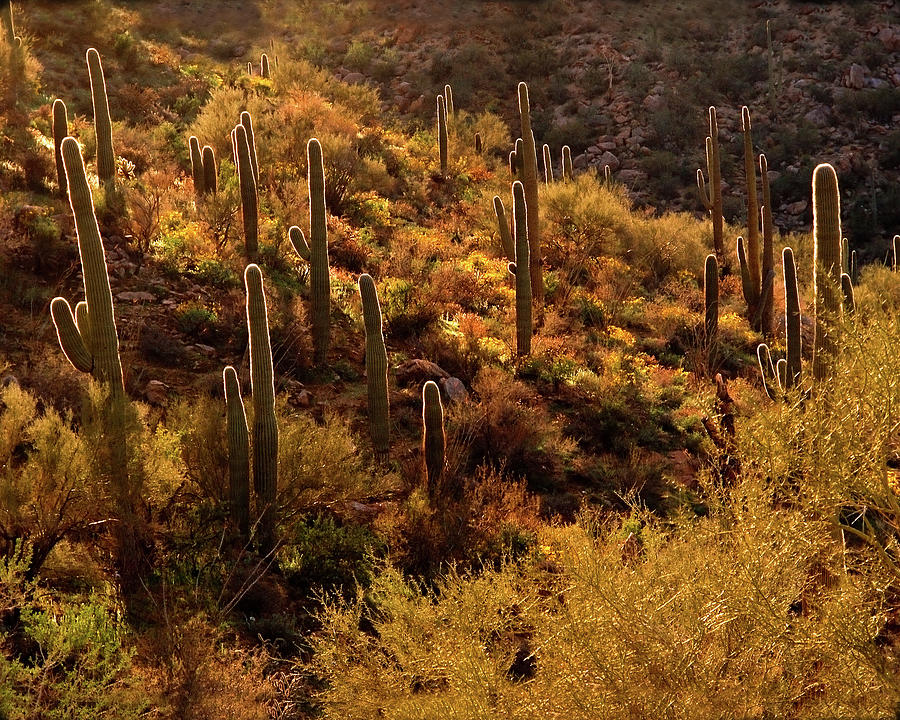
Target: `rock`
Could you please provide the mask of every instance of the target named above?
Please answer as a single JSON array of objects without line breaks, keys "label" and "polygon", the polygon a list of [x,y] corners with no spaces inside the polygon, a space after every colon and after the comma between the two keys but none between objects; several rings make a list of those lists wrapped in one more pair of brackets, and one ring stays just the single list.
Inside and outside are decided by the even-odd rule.
[{"label": "rock", "polygon": [[364,84],[366,79],[362,73],[356,72],[351,72],[344,77],[344,81],[349,84]]},{"label": "rock", "polygon": [[786,207],[786,212],[791,215],[801,215],[807,210],[808,206],[808,201],[804,199],[793,203],[788,204]]},{"label": "rock", "polygon": [[665,107],[666,103],[665,99],[661,95],[655,94],[649,94],[644,100],[642,104],[645,109],[651,112],[655,112]]},{"label": "rock", "polygon": [[116,294],[116,299],[125,302],[148,302],[155,301],[156,297],[152,293],[141,291],[124,291]]},{"label": "rock", "polygon": [[443,381],[451,376],[435,363],[424,359],[413,359],[405,362],[398,366],[395,371],[398,382],[407,385],[414,383],[423,383],[428,380]]},{"label": "rock", "polygon": [[865,85],[867,69],[863,66],[856,63],[853,63],[850,68],[844,79],[844,86],[854,89],[862,89]]},{"label": "rock", "polygon": [[634,169],[625,169],[616,173],[615,179],[626,186],[630,186],[635,184],[644,180],[646,176],[644,172]]},{"label": "rock", "polygon": [[830,124],[830,113],[826,108],[819,106],[808,112],[804,115],[804,120],[817,127],[824,127]]},{"label": "rock", "polygon": [[621,164],[618,158],[612,153],[606,150],[600,157],[598,161],[599,166],[602,167],[609,165],[611,170],[614,171],[618,170]]},{"label": "rock", "polygon": [[161,407],[166,407],[168,403],[168,393],[169,387],[163,382],[156,380],[150,380],[144,391],[144,396],[149,404]]},{"label": "rock", "polygon": [[201,343],[197,343],[192,346],[203,354],[209,356],[213,356],[217,353],[214,347]]},{"label": "rock", "polygon": [[585,169],[588,165],[588,157],[586,153],[583,153],[578,155],[573,158],[573,169]]},{"label": "rock", "polygon": [[598,144],[597,147],[602,151],[611,151],[616,149],[618,145],[614,140],[610,142],[603,142]]},{"label": "rock", "polygon": [[447,377],[440,382],[445,396],[450,403],[458,403],[468,399],[468,391],[462,381],[455,377]]},{"label": "rock", "polygon": [[900,50],[900,30],[896,27],[887,26],[880,29],[876,35],[877,39],[883,43],[888,51],[893,52]]},{"label": "rock", "polygon": [[6,388],[12,385],[19,387],[20,385],[19,381],[14,375],[10,374],[5,374],[0,380],[0,387]]}]

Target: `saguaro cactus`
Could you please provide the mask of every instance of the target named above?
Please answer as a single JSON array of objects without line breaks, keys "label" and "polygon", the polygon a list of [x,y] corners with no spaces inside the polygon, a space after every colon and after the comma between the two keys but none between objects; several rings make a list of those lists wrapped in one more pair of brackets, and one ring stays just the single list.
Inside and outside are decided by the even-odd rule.
[{"label": "saguaro cactus", "polygon": [[572,157],[570,148],[567,144],[562,147],[562,164],[563,180],[567,182],[574,180],[574,174]]},{"label": "saguaro cactus", "polygon": [[509,263],[509,272],[515,276],[516,284],[516,343],[517,355],[526,356],[530,354],[532,333],[532,292],[529,263],[529,248],[527,224],[527,206],[523,184],[517,180],[512,187],[513,195],[515,251],[515,260]]},{"label": "saguaro cactus", "polygon": [[275,538],[276,504],[278,476],[278,430],[275,410],[274,373],[262,273],[257,265],[251,264],[245,269],[246,307],[249,333],[251,390],[254,413],[252,435],[253,481],[257,502],[257,514],[259,518],[259,544],[264,553],[273,549]]},{"label": "saguaro cactus", "polygon": [[258,202],[257,185],[254,173],[252,169],[252,162],[247,134],[244,125],[237,125],[234,130],[234,136],[237,153],[237,167],[239,180],[245,241],[245,249],[247,257],[251,259],[255,258],[258,248]]},{"label": "saguaro cactus", "polygon": [[748,306],[748,316],[752,319],[756,315],[760,301],[760,295],[763,279],[760,264],[759,223],[759,209],[757,196],[756,167],[753,150],[749,109],[745,106],[741,108],[742,120],[745,176],[747,191],[747,220],[748,228],[746,249],[747,255],[746,261],[750,280],[750,296],[745,296]]},{"label": "saguaro cactus", "polygon": [[898,271],[900,268],[900,251],[900,235],[894,235],[892,239],[892,263],[891,265],[892,271]]},{"label": "saguaro cactus", "polygon": [[552,165],[552,160],[550,147],[548,144],[544,144],[542,150],[544,170],[544,174],[545,184],[550,184],[554,181]]},{"label": "saguaro cactus", "polygon": [[243,538],[247,538],[249,534],[249,506],[250,500],[249,477],[249,433],[244,406],[236,371],[232,366],[227,366],[223,372],[223,377],[226,408],[226,429],[229,464],[229,512],[233,523]]},{"label": "saguaro cactus", "polygon": [[544,301],[542,267],[542,258],[540,242],[539,195],[537,169],[536,146],[531,126],[529,95],[526,83],[520,82],[518,86],[518,95],[523,153],[519,156],[522,171],[520,176],[523,183],[528,210],[527,214],[531,281],[533,300],[539,313]]},{"label": "saguaro cactus", "polygon": [[197,137],[192,135],[189,139],[189,146],[192,177],[196,196],[199,198],[205,193],[205,176],[203,164],[202,151]]},{"label": "saguaro cactus", "polygon": [[837,175],[831,164],[820,164],[815,168],[812,180],[814,253],[815,317],[814,375],[817,382],[828,378],[837,348],[838,319],[841,313],[841,241],[840,202]]},{"label": "saguaro cactus", "polygon": [[449,84],[445,84],[443,92],[445,107],[448,118],[452,119],[455,113],[452,89]]},{"label": "saguaro cactus", "polygon": [[760,292],[760,330],[767,336],[773,334],[775,330],[774,311],[774,227],[771,194],[768,173],[767,160],[765,154],[759,154],[759,161],[763,204],[760,211],[763,237],[762,258],[762,284]]},{"label": "saguaro cactus", "polygon": [[254,181],[258,187],[260,182],[256,143],[251,114],[247,111],[243,111],[240,116],[240,123],[244,128],[246,133],[249,152]]},{"label": "saguaro cactus", "polygon": [[218,176],[217,167],[214,149],[211,146],[207,145],[203,147],[201,155],[203,169],[205,193],[216,194],[218,187]]},{"label": "saguaro cactus", "polygon": [[389,453],[389,436],[388,361],[383,331],[381,310],[374,281],[370,275],[364,274],[359,277],[358,284],[362,305],[366,339],[365,354],[367,385],[368,410],[370,433],[376,457],[381,462],[387,461]]},{"label": "saguaro cactus", "polygon": [[440,485],[445,463],[445,456],[446,442],[443,419],[443,409],[438,385],[432,381],[427,381],[423,388],[423,450],[426,487],[431,498],[436,498],[441,489]]},{"label": "saguaro cactus", "polygon": [[99,54],[96,49],[90,48],[86,55],[89,73],[93,105],[97,155],[97,170],[99,178],[104,183],[115,183],[116,168],[112,140],[111,120],[104,74]]},{"label": "saguaro cactus", "polygon": [[841,288],[843,295],[843,306],[848,315],[855,313],[855,297],[854,290],[851,278],[848,273],[841,273]]},{"label": "saguaro cactus", "polygon": [[515,173],[521,180],[523,176],[524,147],[522,138],[517,138],[514,147]]},{"label": "saguaro cactus", "polygon": [[505,213],[505,209],[502,200],[499,196],[494,196],[493,201],[493,207],[498,223],[498,228],[503,250],[509,261],[514,262],[516,258],[515,246],[512,237],[508,220]]},{"label": "saguaro cactus", "polygon": [[702,170],[697,169],[697,181],[702,203],[711,216],[713,228],[714,251],[720,264],[724,263],[724,226],[721,184],[721,172],[717,121],[715,108],[711,106],[709,110],[709,134],[706,139],[707,173],[709,177],[708,188]]},{"label": "saguaro cactus", "polygon": [[705,315],[705,331],[707,343],[711,345],[715,338],[717,332],[719,308],[718,263],[715,254],[711,254],[706,257],[704,275]]},{"label": "saguaro cactus", "polygon": [[4,32],[3,32],[6,42],[13,48],[16,44],[16,40],[15,27],[12,13],[12,9],[10,0],[0,0],[0,23],[2,23]]},{"label": "saguaro cactus", "polygon": [[448,138],[447,115],[444,95],[437,95],[437,118],[439,147],[440,165],[440,171],[442,176],[446,176],[448,169]]},{"label": "saguaro cactus", "polygon": [[785,247],[782,254],[783,260],[783,273],[785,293],[785,306],[786,310],[785,323],[787,354],[787,361],[786,374],[784,384],[787,389],[799,384],[801,377],[801,317],[799,292],[796,267],[793,252],[790,247]]},{"label": "saguaro cactus", "polygon": [[310,242],[308,243],[299,227],[293,226],[289,231],[289,238],[296,252],[310,264],[311,287],[312,325],[314,345],[314,360],[317,365],[325,364],[330,341],[330,278],[327,237],[324,166],[321,146],[317,138],[310,139],[307,146],[309,207],[310,219]]},{"label": "saguaro cactus", "polygon": [[268,55],[265,53],[261,53],[261,69],[260,76],[263,78],[270,78],[270,67]]},{"label": "saguaro cactus", "polygon": [[480,155],[483,151],[483,142],[482,137],[480,132],[476,132],[474,138],[474,145],[475,153]]},{"label": "saguaro cactus", "polygon": [[65,103],[60,99],[55,99],[52,108],[52,118],[54,142],[54,148],[58,182],[61,194],[66,195],[68,189],[64,164],[61,149],[63,140],[68,136],[68,132],[67,109]]}]

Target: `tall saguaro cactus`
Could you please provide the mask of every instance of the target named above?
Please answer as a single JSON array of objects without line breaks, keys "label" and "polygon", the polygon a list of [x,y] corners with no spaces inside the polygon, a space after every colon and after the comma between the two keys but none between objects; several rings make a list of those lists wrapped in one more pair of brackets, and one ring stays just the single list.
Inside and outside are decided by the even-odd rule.
[{"label": "tall saguaro cactus", "polygon": [[201,157],[204,180],[204,188],[206,193],[216,195],[218,188],[218,176],[217,167],[214,149],[211,146],[207,145],[202,148]]},{"label": "tall saguaro cactus", "polygon": [[819,381],[829,378],[837,346],[838,320],[842,310],[841,293],[841,241],[840,202],[837,176],[833,167],[828,163],[818,165],[814,170],[812,183],[813,205],[815,314],[814,378]]},{"label": "tall saguaro cactus", "polygon": [[250,150],[247,134],[244,125],[237,125],[234,130],[234,141],[237,154],[237,166],[239,181],[246,254],[248,258],[255,259],[258,248],[258,195],[256,178],[253,171]]},{"label": "tall saguaro cactus", "polygon": [[448,170],[448,136],[447,113],[444,95],[438,95],[436,99],[437,101],[437,116],[440,168],[441,175],[446,177]]},{"label": "tall saguaro cactus", "polygon": [[771,335],[775,331],[774,308],[774,227],[770,186],[769,182],[767,160],[765,154],[759,154],[759,161],[763,204],[760,211],[763,238],[762,257],[762,283],[760,297],[760,315],[761,319],[760,328],[765,335]]},{"label": "tall saguaro cactus", "polygon": [[544,301],[540,226],[539,199],[536,147],[531,125],[529,96],[527,84],[521,81],[518,86],[518,93],[522,146],[522,153],[518,155],[518,142],[517,146],[517,157],[521,170],[521,177],[524,187],[525,197],[528,208],[528,234],[530,253],[530,269],[533,300],[539,313]]},{"label": "tall saguaro cactus", "polygon": [[223,372],[223,378],[226,408],[226,429],[229,464],[229,510],[232,521],[242,537],[246,539],[249,533],[249,506],[250,500],[249,477],[249,431],[239,383],[235,369],[228,365]]},{"label": "tall saguaro cactus", "polygon": [[426,487],[431,498],[436,498],[441,489],[440,485],[445,463],[446,440],[444,431],[443,412],[439,387],[434,381],[427,381],[423,388],[423,451]]},{"label": "tall saguaro cactus", "polygon": [[785,296],[785,324],[787,355],[787,362],[785,384],[787,388],[799,385],[801,378],[801,354],[802,350],[801,331],[801,315],[799,293],[796,266],[792,249],[786,246],[782,252]]},{"label": "tall saguaro cactus", "polygon": [[721,183],[721,171],[719,151],[718,128],[715,107],[710,106],[709,111],[709,134],[706,139],[707,172],[709,179],[708,185],[701,169],[697,170],[697,181],[702,203],[711,216],[713,228],[714,251],[720,264],[724,263],[724,226]]},{"label": "tall saguaro cactus", "polygon": [[325,364],[330,341],[330,276],[328,255],[324,166],[321,144],[315,137],[309,140],[307,147],[309,208],[310,218],[310,240],[308,244],[299,226],[290,227],[289,238],[296,252],[310,264],[312,319],[312,326],[314,345],[314,358],[317,365]]},{"label": "tall saguaro cactus", "polygon": [[384,462],[388,458],[390,441],[389,422],[388,361],[383,331],[381,309],[374,281],[370,275],[363,274],[359,277],[358,285],[362,306],[365,330],[365,356],[367,383],[368,410],[370,433],[377,460]]},{"label": "tall saguaro cactus", "polygon": [[93,106],[97,154],[97,170],[100,180],[105,184],[114,184],[116,172],[112,138],[111,122],[105,78],[99,53],[96,49],[90,48],[86,55],[89,72]]},{"label": "tall saguaro cactus", "polygon": [[275,409],[274,372],[262,273],[257,265],[251,264],[245,269],[246,307],[249,333],[251,392],[254,412],[252,434],[253,482],[257,500],[257,514],[259,518],[259,544],[264,553],[274,548],[275,539],[276,503],[278,478],[278,430]]},{"label": "tall saguaro cactus", "polygon": [[513,192],[515,255],[514,261],[509,263],[509,272],[515,276],[516,290],[516,343],[517,355],[526,356],[530,354],[532,333],[532,292],[529,262],[530,249],[528,240],[527,217],[527,206],[523,184],[517,180],[512,187]]},{"label": "tall saguaro cactus", "polygon": [[759,223],[759,211],[757,191],[756,165],[753,150],[749,109],[745,106],[741,108],[742,120],[745,177],[747,190],[747,220],[748,228],[746,249],[747,257],[747,268],[750,279],[750,296],[745,298],[748,305],[748,314],[751,319],[756,315],[760,300],[760,292],[763,280],[760,264]]},{"label": "tall saguaro cactus", "polygon": [[62,142],[68,135],[68,130],[67,109],[65,103],[60,99],[55,99],[52,108],[52,117],[54,144],[54,149],[57,172],[58,183],[61,194],[66,195],[68,189],[65,170],[62,153]]}]

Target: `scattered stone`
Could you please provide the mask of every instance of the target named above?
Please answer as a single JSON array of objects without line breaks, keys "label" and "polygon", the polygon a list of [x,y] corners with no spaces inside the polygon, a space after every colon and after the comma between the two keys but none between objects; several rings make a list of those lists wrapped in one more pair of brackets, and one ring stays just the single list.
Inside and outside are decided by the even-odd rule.
[{"label": "scattered stone", "polygon": [[349,84],[364,84],[366,80],[366,76],[361,73],[357,72],[351,72],[344,77],[344,81]]},{"label": "scattered stone", "polygon": [[423,359],[413,359],[405,362],[400,365],[394,370],[398,381],[402,384],[407,385],[414,383],[423,383],[429,380],[440,381],[448,378],[451,376],[435,363],[431,361]]},{"label": "scattered stone", "polygon": [[156,297],[151,293],[143,291],[124,291],[116,294],[116,299],[125,302],[151,302],[156,300]]},{"label": "scattered stone", "polygon": [[861,89],[865,87],[866,81],[866,76],[867,68],[854,62],[845,76],[844,81],[844,86],[854,89]]},{"label": "scattered stone", "polygon": [[804,116],[804,120],[817,127],[824,127],[830,124],[830,113],[826,108],[819,106],[806,113]]},{"label": "scattered stone", "polygon": [[449,377],[442,380],[441,386],[445,395],[449,403],[458,403],[468,399],[468,391],[462,381],[455,377]]},{"label": "scattered stone", "polygon": [[197,343],[192,346],[202,353],[208,356],[212,356],[216,354],[216,350],[211,346],[201,343]]},{"label": "scattered stone", "polygon": [[169,386],[162,382],[157,380],[150,380],[144,391],[144,396],[148,403],[160,407],[166,407],[168,403],[168,396]]},{"label": "scattered stone", "polygon": [[800,215],[806,212],[808,205],[808,201],[804,199],[793,203],[788,204],[786,207],[786,212],[791,215]]},{"label": "scattered stone", "polygon": [[616,155],[606,150],[600,157],[598,161],[599,166],[602,167],[609,165],[611,170],[615,171],[619,169],[621,165],[620,161]]}]

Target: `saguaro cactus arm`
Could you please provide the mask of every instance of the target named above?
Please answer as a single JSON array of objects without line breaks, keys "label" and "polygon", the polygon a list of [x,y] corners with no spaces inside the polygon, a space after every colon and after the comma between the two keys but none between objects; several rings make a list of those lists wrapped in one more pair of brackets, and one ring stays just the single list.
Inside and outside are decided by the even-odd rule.
[{"label": "saguaro cactus arm", "polygon": [[84,341],[78,328],[69,303],[64,298],[58,297],[51,302],[51,314],[57,333],[61,349],[68,360],[78,371],[89,373],[93,368],[93,358]]},{"label": "saguaro cactus arm", "polygon": [[54,151],[57,170],[58,185],[62,194],[66,196],[67,190],[67,184],[61,148],[62,142],[68,135],[67,109],[65,103],[60,99],[55,99],[52,108],[53,133],[54,141]]},{"label": "saguaro cactus arm", "polygon": [[246,134],[253,176],[255,183],[259,186],[259,169],[257,157],[257,151],[251,113],[243,111],[240,116],[240,124],[244,127]]},{"label": "saguaro cactus arm", "polygon": [[523,183],[528,210],[528,235],[530,251],[530,269],[533,301],[538,308],[542,307],[544,298],[543,285],[539,201],[539,190],[537,168],[536,146],[531,124],[529,95],[526,83],[520,82],[518,86],[518,94],[520,117],[522,146],[523,152],[518,156],[522,168],[521,178]]},{"label": "saguaro cactus arm", "polygon": [[502,246],[505,254],[510,261],[515,261],[516,257],[516,253],[509,225],[502,200],[499,196],[494,196],[493,201],[493,207],[498,223],[498,228]]},{"label": "saguaro cactus arm", "polygon": [[111,121],[105,79],[101,61],[98,51],[91,47],[86,54],[90,80],[93,105],[97,153],[97,169],[100,180],[104,183],[114,183],[116,174],[115,159],[112,141]]},{"label": "saguaro cactus arm", "polygon": [[232,366],[227,366],[223,372],[223,378],[226,407],[226,429],[229,465],[229,510],[232,521],[244,538],[249,534],[249,505],[250,501],[249,480],[249,433],[245,410],[236,371]]}]

